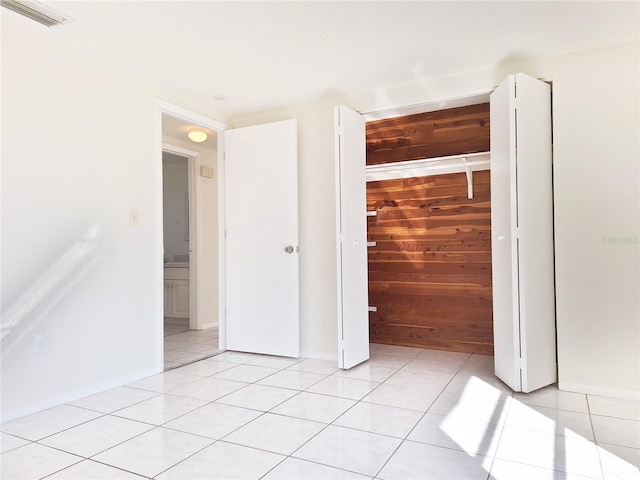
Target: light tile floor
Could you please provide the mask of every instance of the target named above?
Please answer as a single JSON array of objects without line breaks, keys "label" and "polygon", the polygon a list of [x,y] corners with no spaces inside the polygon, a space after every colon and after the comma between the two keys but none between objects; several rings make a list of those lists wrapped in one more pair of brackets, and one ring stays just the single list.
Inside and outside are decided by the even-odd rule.
[{"label": "light tile floor", "polygon": [[214,328],[202,330],[191,330],[186,326],[177,322],[173,322],[169,319],[165,318],[164,331],[164,353],[165,359],[164,366],[166,371],[213,356],[219,353],[218,344],[218,327]]},{"label": "light tile floor", "polygon": [[565,392],[549,387],[530,394],[515,394],[493,376],[492,357],[372,344],[371,360],[344,372],[333,362],[308,359],[292,359],[228,352],[136,382],[0,425],[0,478],[9,480],[28,478],[69,479],[252,479],[490,479],[497,480],[554,479],[640,479],[640,402]]}]

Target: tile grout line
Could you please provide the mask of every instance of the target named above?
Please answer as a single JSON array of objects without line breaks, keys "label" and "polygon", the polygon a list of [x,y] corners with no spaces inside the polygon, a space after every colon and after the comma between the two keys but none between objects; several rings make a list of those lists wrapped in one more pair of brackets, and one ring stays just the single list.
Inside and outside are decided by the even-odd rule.
[{"label": "tile grout line", "polygon": [[[426,350],[422,348],[422,352],[412,358],[404,357],[407,361],[401,366],[394,366],[388,367],[394,371],[380,382],[336,375],[340,370],[336,370],[331,373],[324,373],[308,372],[290,369],[293,365],[297,365],[307,359],[300,359],[295,363],[282,367],[265,367],[265,365],[253,365],[249,362],[259,359],[259,357],[248,360],[207,376],[192,375],[199,378],[191,383],[195,383],[208,378],[216,379],[215,375],[242,365],[252,366],[262,368],[274,368],[274,372],[252,382],[238,382],[246,384],[237,390],[228,393],[212,400],[204,400],[204,404],[158,425],[130,418],[118,416],[117,412],[160,396],[169,396],[189,399],[194,397],[175,395],[170,390],[161,392],[125,385],[124,388],[130,388],[140,391],[145,391],[155,395],[147,399],[140,400],[111,412],[103,412],[80,406],[69,404],[64,405],[100,414],[96,417],[45,436],[37,440],[26,439],[12,433],[2,432],[22,440],[27,443],[3,453],[11,452],[24,446],[34,444],[79,457],[79,461],[54,472],[47,473],[45,478],[78,464],[86,460],[92,461],[127,472],[128,470],[96,460],[93,457],[120,445],[159,428],[195,436],[209,440],[208,444],[160,472],[155,477],[177,466],[218,442],[271,453],[284,456],[284,458],[259,478],[265,477],[289,458],[324,466],[345,472],[350,472],[360,475],[368,475],[363,473],[312,460],[308,460],[294,456],[298,451],[331,426],[399,440],[399,443],[372,478],[377,478],[391,461],[405,443],[412,442],[423,444],[423,442],[411,440],[408,438],[416,429],[442,395],[460,373],[467,366],[476,366],[469,362],[474,355],[470,354],[451,376],[444,386],[440,387],[437,394],[422,413],[418,419],[403,437],[396,437],[392,435],[365,430],[358,428],[335,424],[338,420],[360,404],[368,404],[379,405],[409,411],[417,411],[412,409],[368,401],[364,400],[383,385],[400,388],[388,382],[393,376],[404,370],[411,362],[415,360]],[[282,417],[314,422],[324,425],[321,429],[306,440],[289,455],[285,455],[267,450],[229,441],[224,439],[258,419],[264,417],[267,413]],[[89,457],[85,457],[65,450],[40,443],[48,438],[103,418],[107,417],[120,418],[151,426],[150,429],[111,446]],[[219,439],[215,439],[175,428],[167,427],[168,423],[183,417],[211,404],[222,405],[259,412],[258,416],[239,426]],[[328,423],[281,413],[275,413],[274,410],[290,400],[299,397],[302,392],[321,396],[353,401],[354,403]],[[230,404],[220,403],[224,398],[247,388],[253,385],[296,392],[290,397],[281,401],[266,411]],[[339,395],[309,391],[309,389],[332,377],[346,378],[350,380],[373,382],[378,384],[359,398],[344,397]],[[323,376],[323,377],[303,389],[261,384],[259,382],[284,371],[295,371],[299,373],[310,373]],[[588,396],[586,396],[587,408],[593,439],[590,443],[594,444],[598,453],[598,464],[600,468],[600,475],[604,477],[605,471],[599,445],[596,440],[594,424],[594,418]],[[504,432],[507,425],[506,421],[501,424],[495,423],[499,428],[493,431],[498,433],[495,453],[491,457],[490,465],[487,471],[487,478],[491,478],[491,472],[496,464],[498,448],[503,439]],[[424,444],[455,451],[461,450],[425,442]],[[506,410],[507,416],[513,407],[511,401]],[[507,461],[529,466],[533,464],[507,460]],[[190,384],[176,385],[173,389],[181,388]],[[543,407],[552,409],[558,412],[566,409]],[[515,400],[513,392],[506,397]],[[227,379],[218,378],[222,381],[239,381]],[[184,366],[202,361],[195,360]],[[383,358],[379,366],[385,366]],[[535,409],[535,405],[527,405],[527,407]],[[609,417],[627,420],[623,417]],[[386,352],[382,352],[382,356],[387,356]],[[401,357],[396,355],[388,354],[393,357]],[[159,375],[170,372],[166,371],[158,374]],[[538,467],[549,471],[546,467]],[[556,469],[550,471],[562,471]],[[434,415],[447,416],[439,414]]]},{"label": "tile grout line", "polygon": [[404,437],[396,448],[379,469],[373,477],[375,479],[377,479],[386,466],[406,441],[408,441],[408,438],[415,429],[419,423],[423,420],[426,415],[435,402],[439,399],[441,395],[459,372],[471,356],[470,354],[451,377],[447,383],[442,388],[438,394],[428,406],[419,419]]},{"label": "tile grout line", "polygon": [[602,457],[599,446],[596,436],[596,431],[595,427],[593,423],[593,418],[591,408],[591,403],[589,400],[589,396],[585,394],[585,400],[587,404],[587,408],[589,417],[589,420],[593,435],[593,442],[596,449],[596,453],[598,457],[598,462],[600,469],[601,478],[606,478],[605,473],[604,466],[602,461]]},{"label": "tile grout line", "polygon": [[[219,439],[215,439],[211,444],[198,451],[186,458],[178,462],[162,472],[157,475],[159,475],[176,466],[190,458],[197,453],[209,447],[218,442],[222,442],[228,444],[240,446],[244,448],[251,448],[257,450],[264,451],[269,453],[279,455],[283,455],[278,453],[254,447],[246,445],[234,443],[224,439],[237,431],[262,417],[266,416],[267,412],[278,416],[270,411],[276,408],[292,398],[294,398],[305,390],[291,389],[287,389],[283,387],[276,387],[268,385],[264,385],[256,383],[278,373],[288,369],[289,366],[295,365],[305,360],[306,358],[286,367],[280,368],[278,371],[264,377],[256,380],[237,390],[229,393],[225,395],[207,403],[207,405],[212,404],[223,405],[227,405],[220,403],[216,403],[217,401],[222,399],[225,397],[252,385],[256,385],[274,388],[281,388],[284,390],[290,390],[298,392],[291,397],[280,402],[267,411],[257,410],[261,412],[261,414],[253,419],[239,426]],[[288,454],[283,460],[273,467],[270,471],[275,468],[288,458],[290,458]],[[329,375],[324,375],[326,376],[308,387],[308,388],[325,379]],[[176,419],[193,412],[198,409],[188,412],[181,416],[176,418]],[[245,362],[236,366],[245,365],[249,362]],[[210,376],[204,378],[210,378],[215,376],[216,374]],[[326,426],[318,432],[318,434],[326,428]],[[249,408],[245,407],[236,407],[237,408]],[[296,417],[289,417],[292,418],[298,418]],[[318,423],[324,423],[322,422],[315,422]],[[233,406],[232,404],[227,406]],[[253,408],[248,410],[254,410]],[[182,432],[185,433],[190,433],[188,432]]]},{"label": "tile grout line", "polygon": [[[239,389],[233,392],[231,392],[211,401],[208,401],[203,405],[170,420],[157,427],[158,428],[164,428],[175,431],[192,435],[195,435],[209,440],[213,440],[210,444],[197,451],[181,460],[159,473],[153,477],[156,477],[169,470],[179,465],[203,450],[210,447],[216,443],[221,442],[244,447],[245,448],[252,448],[256,450],[259,450],[274,454],[278,453],[253,447],[246,445],[238,444],[224,440],[225,438],[234,433],[240,429],[261,418],[278,406],[294,397],[303,392],[303,390],[294,390],[298,392],[291,397],[279,403],[268,411],[263,411],[259,410],[249,409],[248,410],[260,411],[262,414],[249,421],[239,426],[219,439],[211,439],[211,437],[207,437],[205,436],[183,431],[184,430],[173,429],[170,427],[165,427],[165,425],[173,421],[192,413],[197,410],[205,406],[213,404],[220,405],[226,405],[221,403],[215,403],[219,400],[238,391],[242,390],[252,385],[261,385],[256,383],[275,374],[287,369],[289,367],[284,367],[273,373],[255,381],[247,384]],[[248,360],[248,361],[234,366],[227,370],[230,370],[236,366],[245,365],[252,360]],[[211,378],[222,372],[219,372],[203,378]],[[164,395],[171,395],[170,391],[162,393]],[[238,408],[247,408],[245,407],[235,407]],[[301,362],[299,362],[292,364],[294,365]],[[220,380],[228,380],[224,379],[220,378]],[[324,378],[319,380],[320,381],[324,380]],[[185,398],[191,398],[189,397],[182,397]],[[272,387],[275,388],[280,388],[278,387]],[[234,406],[232,405],[227,405],[228,406]],[[324,423],[322,422],[316,422],[319,423]],[[283,462],[279,462],[278,465],[281,463]],[[321,431],[325,429],[323,428]],[[287,456],[285,459],[289,457]]]},{"label": "tile grout line", "polygon": [[[342,428],[349,428],[335,425],[335,421],[340,418],[359,404],[363,402],[363,399],[374,391],[379,387],[394,374],[398,372],[403,367],[395,368],[395,372],[382,382],[374,382],[379,384],[363,396],[358,400],[356,400],[354,404],[339,415],[315,434],[309,438],[295,449],[293,452],[262,476],[259,478],[263,478],[289,458],[305,461],[310,461],[301,458],[295,457],[295,453],[297,452],[331,426]],[[331,465],[327,465],[312,461],[310,462],[325,466],[362,475],[364,475],[360,472],[356,472]],[[325,376],[325,378],[306,388],[307,389],[328,378],[334,376],[336,372],[340,369],[331,374]],[[335,398],[345,398],[343,397],[332,397]],[[374,432],[365,432],[371,434]],[[341,377],[345,379],[349,377]],[[409,363],[410,360],[404,364]],[[308,390],[304,390],[305,393]],[[315,393],[313,392],[307,392],[309,393]],[[325,396],[331,396],[330,394]],[[369,478],[374,478],[375,476]]]},{"label": "tile grout line", "polygon": [[[499,432],[497,437],[495,451],[491,458],[486,477],[489,480],[494,466],[497,458],[498,450],[506,426],[507,418],[508,414],[512,407],[512,402],[509,402],[505,415],[504,419],[504,423],[496,425],[499,427]],[[514,393],[511,389],[511,393],[508,397],[507,395],[506,398],[514,398]],[[470,354],[469,360],[471,358]]]}]

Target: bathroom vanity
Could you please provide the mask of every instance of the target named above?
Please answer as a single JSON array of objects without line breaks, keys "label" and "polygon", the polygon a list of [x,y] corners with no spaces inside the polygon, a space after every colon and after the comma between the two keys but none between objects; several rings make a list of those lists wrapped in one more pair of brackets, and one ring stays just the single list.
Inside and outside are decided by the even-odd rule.
[{"label": "bathroom vanity", "polygon": [[190,295],[189,288],[189,262],[164,263],[164,316],[175,318],[189,318]]}]

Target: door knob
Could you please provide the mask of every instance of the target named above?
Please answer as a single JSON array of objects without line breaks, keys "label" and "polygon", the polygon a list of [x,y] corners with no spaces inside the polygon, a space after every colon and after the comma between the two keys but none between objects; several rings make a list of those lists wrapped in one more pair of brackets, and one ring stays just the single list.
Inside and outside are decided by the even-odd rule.
[{"label": "door knob", "polygon": [[284,248],[284,250],[285,252],[290,254],[293,253],[294,249],[294,247],[290,245],[289,245]]}]

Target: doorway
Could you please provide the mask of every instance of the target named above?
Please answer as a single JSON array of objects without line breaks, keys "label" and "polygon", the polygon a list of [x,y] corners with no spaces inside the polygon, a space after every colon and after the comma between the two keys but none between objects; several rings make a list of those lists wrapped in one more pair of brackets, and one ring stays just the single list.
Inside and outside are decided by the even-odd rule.
[{"label": "doorway", "polygon": [[[236,167],[246,160],[247,154],[236,151],[236,159],[232,160],[234,139],[236,146],[254,145],[262,159],[267,152],[270,160],[262,163],[271,165],[268,174],[253,178],[252,182],[261,182],[268,193],[261,198],[266,207],[279,202],[295,208],[287,209],[287,215],[297,222],[297,123],[291,120],[234,129],[232,134],[224,124],[160,100],[156,100],[158,125],[157,132],[158,145],[157,158],[161,159],[161,150],[168,144],[162,128],[168,118],[179,119],[183,129],[186,124],[203,128],[217,144],[209,162],[203,153],[198,154],[194,163],[194,181],[193,200],[196,232],[192,239],[196,261],[191,263],[197,271],[195,282],[195,310],[198,320],[198,329],[218,328],[218,349],[223,352],[228,346],[236,350],[248,350],[244,347],[229,344],[229,332],[241,322],[233,305],[227,310],[230,298],[241,298],[236,287],[242,288],[244,298],[255,296],[252,292],[247,293],[246,284],[230,282],[229,277],[240,270],[242,278],[257,270],[271,281],[274,269],[266,263],[246,265],[246,255],[241,251],[234,254],[228,246],[238,244],[229,240],[237,232],[233,226],[251,224],[257,219],[264,221],[273,217],[273,208],[264,215],[258,215],[255,208],[247,210],[251,215],[247,218],[231,217],[225,206],[246,202],[247,198],[253,198],[258,190],[244,178],[230,179],[225,167],[232,164]],[[296,332],[299,320],[298,296],[289,286],[294,280],[297,293],[298,268],[286,270],[286,283],[277,283],[285,294],[284,302],[272,295],[267,296],[263,312],[251,318],[270,327],[261,338],[268,348],[280,340],[279,331],[290,333],[294,330],[273,327],[280,321],[295,321]],[[253,242],[258,238],[261,243],[272,246],[270,255],[297,262],[298,247],[296,227],[294,233],[283,239],[274,238],[277,230],[268,235],[261,229],[247,237]],[[286,189],[292,198],[270,202],[275,190],[271,186],[280,182],[284,173],[289,182],[296,190]],[[291,356],[299,356],[299,335],[295,335],[295,342],[286,342],[294,347],[284,352],[273,352],[265,348],[252,346],[248,349],[254,352]],[[157,258],[161,262],[163,255],[161,222],[158,222]],[[158,196],[156,201],[160,211],[162,203],[161,170],[158,176]],[[188,149],[197,148],[183,139],[176,142],[181,147],[186,143]],[[281,315],[286,305],[293,315]],[[233,202],[234,195],[242,195],[241,202]],[[159,358],[164,359],[164,351],[159,349]],[[276,271],[284,274],[285,270],[276,267]],[[188,127],[182,132],[185,137],[188,133]],[[274,136],[274,128],[280,134]],[[162,288],[162,283],[158,282],[158,289]],[[238,142],[240,134],[244,140]],[[277,154],[285,150],[285,155]],[[158,341],[164,337],[157,335]]]},{"label": "doorway", "polygon": [[[160,115],[162,136],[162,267],[163,297],[162,326],[164,370],[168,370],[221,353],[218,328],[219,308],[218,216],[217,153],[217,131],[189,119],[182,115],[176,116],[163,108]],[[188,133],[197,127],[208,135],[204,142],[195,143],[189,140]]]}]

